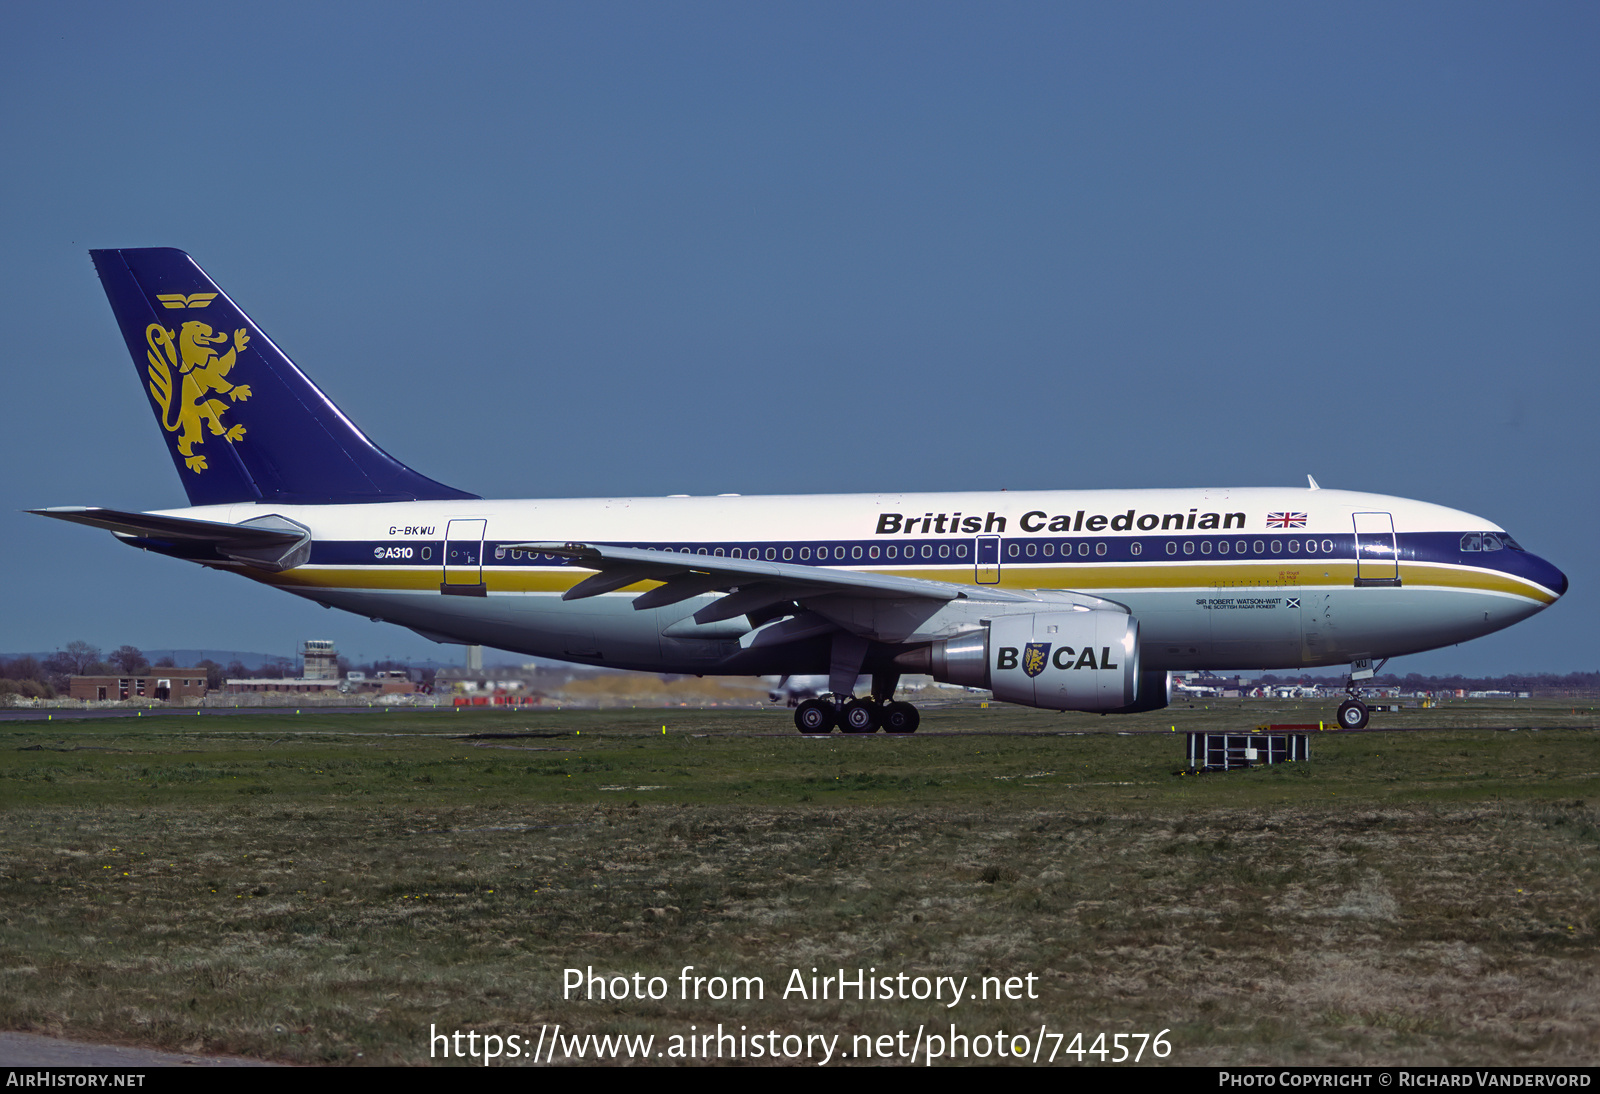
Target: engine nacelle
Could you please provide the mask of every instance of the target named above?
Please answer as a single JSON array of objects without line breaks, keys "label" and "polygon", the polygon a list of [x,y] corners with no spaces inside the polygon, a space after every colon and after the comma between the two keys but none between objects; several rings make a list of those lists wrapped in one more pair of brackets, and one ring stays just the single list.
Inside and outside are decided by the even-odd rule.
[{"label": "engine nacelle", "polygon": [[1097,712],[1160,708],[1164,702],[1147,707],[1140,703],[1139,628],[1136,618],[1110,609],[1004,615],[992,620],[983,628],[933,645],[913,658],[896,659],[901,664],[928,672],[940,681],[990,689],[999,700],[1048,709]]}]

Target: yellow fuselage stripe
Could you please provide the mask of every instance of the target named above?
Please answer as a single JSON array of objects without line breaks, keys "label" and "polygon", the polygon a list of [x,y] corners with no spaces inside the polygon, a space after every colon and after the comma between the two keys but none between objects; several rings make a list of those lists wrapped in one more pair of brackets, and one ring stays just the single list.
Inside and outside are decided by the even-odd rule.
[{"label": "yellow fuselage stripe", "polygon": [[[1282,563],[1214,564],[1155,563],[1106,565],[1082,564],[1047,566],[1009,564],[1003,567],[998,587],[1014,589],[1059,588],[1090,592],[1238,588],[1283,588],[1353,585],[1357,571],[1353,561],[1291,566]],[[245,571],[258,580],[283,588],[329,588],[396,591],[436,591],[441,581],[440,567],[305,566],[275,574]],[[1466,589],[1515,595],[1548,605],[1556,596],[1536,585],[1500,571],[1417,563],[1400,564],[1402,586]],[[490,593],[560,593],[594,573],[584,568],[528,568],[484,566],[483,579]],[[972,566],[935,568],[862,570],[866,572],[968,585],[980,590],[994,585],[976,585],[972,580]],[[656,586],[660,582],[642,581],[628,587],[634,594]],[[820,577],[832,568],[818,567]]]}]

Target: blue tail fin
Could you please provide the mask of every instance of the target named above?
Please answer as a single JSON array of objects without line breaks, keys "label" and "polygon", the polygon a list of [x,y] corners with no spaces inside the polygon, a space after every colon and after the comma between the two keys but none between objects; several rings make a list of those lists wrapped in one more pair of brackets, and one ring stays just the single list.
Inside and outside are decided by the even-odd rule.
[{"label": "blue tail fin", "polygon": [[184,252],[169,248],[90,251],[192,506],[254,501],[317,503],[460,499],[476,497],[428,479],[391,457],[370,440],[284,355]]}]

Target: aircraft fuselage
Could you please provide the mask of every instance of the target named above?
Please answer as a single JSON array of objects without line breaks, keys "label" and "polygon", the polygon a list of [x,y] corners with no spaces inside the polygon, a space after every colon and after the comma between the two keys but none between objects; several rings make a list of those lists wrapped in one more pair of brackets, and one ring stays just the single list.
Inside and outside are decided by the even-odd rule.
[{"label": "aircraft fuselage", "polygon": [[[826,648],[796,660],[796,649],[742,648],[739,639],[757,624],[746,616],[699,626],[690,617],[720,592],[636,611],[632,601],[656,581],[566,603],[560,596],[594,572],[576,561],[513,545],[549,541],[599,542],[665,553],[768,560],[816,568],[896,575],[971,586],[978,599],[993,590],[1074,590],[1121,604],[1138,619],[1145,669],[1298,668],[1394,656],[1465,641],[1507,627],[1552,603],[1566,588],[1560,571],[1536,556],[1508,545],[1502,529],[1479,517],[1423,502],[1337,490],[1245,489],[445,501],[334,505],[237,504],[165,511],[163,515],[236,524],[271,513],[305,525],[313,537],[308,561],[282,573],[212,561],[309,599],[455,641],[490,645],[538,656],[657,672],[740,674],[827,672]],[[946,637],[969,625],[971,612],[927,606],[899,645]],[[180,555],[159,542],[138,543]],[[875,623],[858,628],[881,638]],[[851,630],[849,612],[835,621]]]}]

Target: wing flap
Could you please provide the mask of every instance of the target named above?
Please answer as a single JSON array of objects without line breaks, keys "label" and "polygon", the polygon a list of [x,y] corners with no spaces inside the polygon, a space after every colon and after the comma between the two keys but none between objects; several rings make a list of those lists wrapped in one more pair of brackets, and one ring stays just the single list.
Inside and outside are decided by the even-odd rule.
[{"label": "wing flap", "polygon": [[657,571],[643,566],[620,566],[615,568],[602,571],[578,583],[562,595],[562,600],[567,601],[582,599],[618,590],[656,576]]},{"label": "wing flap", "polygon": [[806,595],[807,589],[775,582],[759,582],[752,585],[743,586],[697,611],[693,618],[698,624],[708,624],[756,612]]},{"label": "wing flap", "polygon": [[[890,599],[1030,601],[1035,598],[991,587],[981,588],[925,579],[820,566],[659,551],[580,542],[526,542],[505,546],[564,557],[603,573],[635,567],[642,577],[672,583],[674,578],[696,574],[696,591],[671,599],[668,592],[644,606],[658,606],[710,591],[727,591],[760,584],[785,593],[779,600],[806,596],[847,594],[865,598]],[[658,589],[641,595],[652,596]]]},{"label": "wing flap", "polygon": [[675,577],[635,598],[632,603],[636,611],[668,606],[708,592],[719,591],[727,583],[722,575],[690,572]]}]

